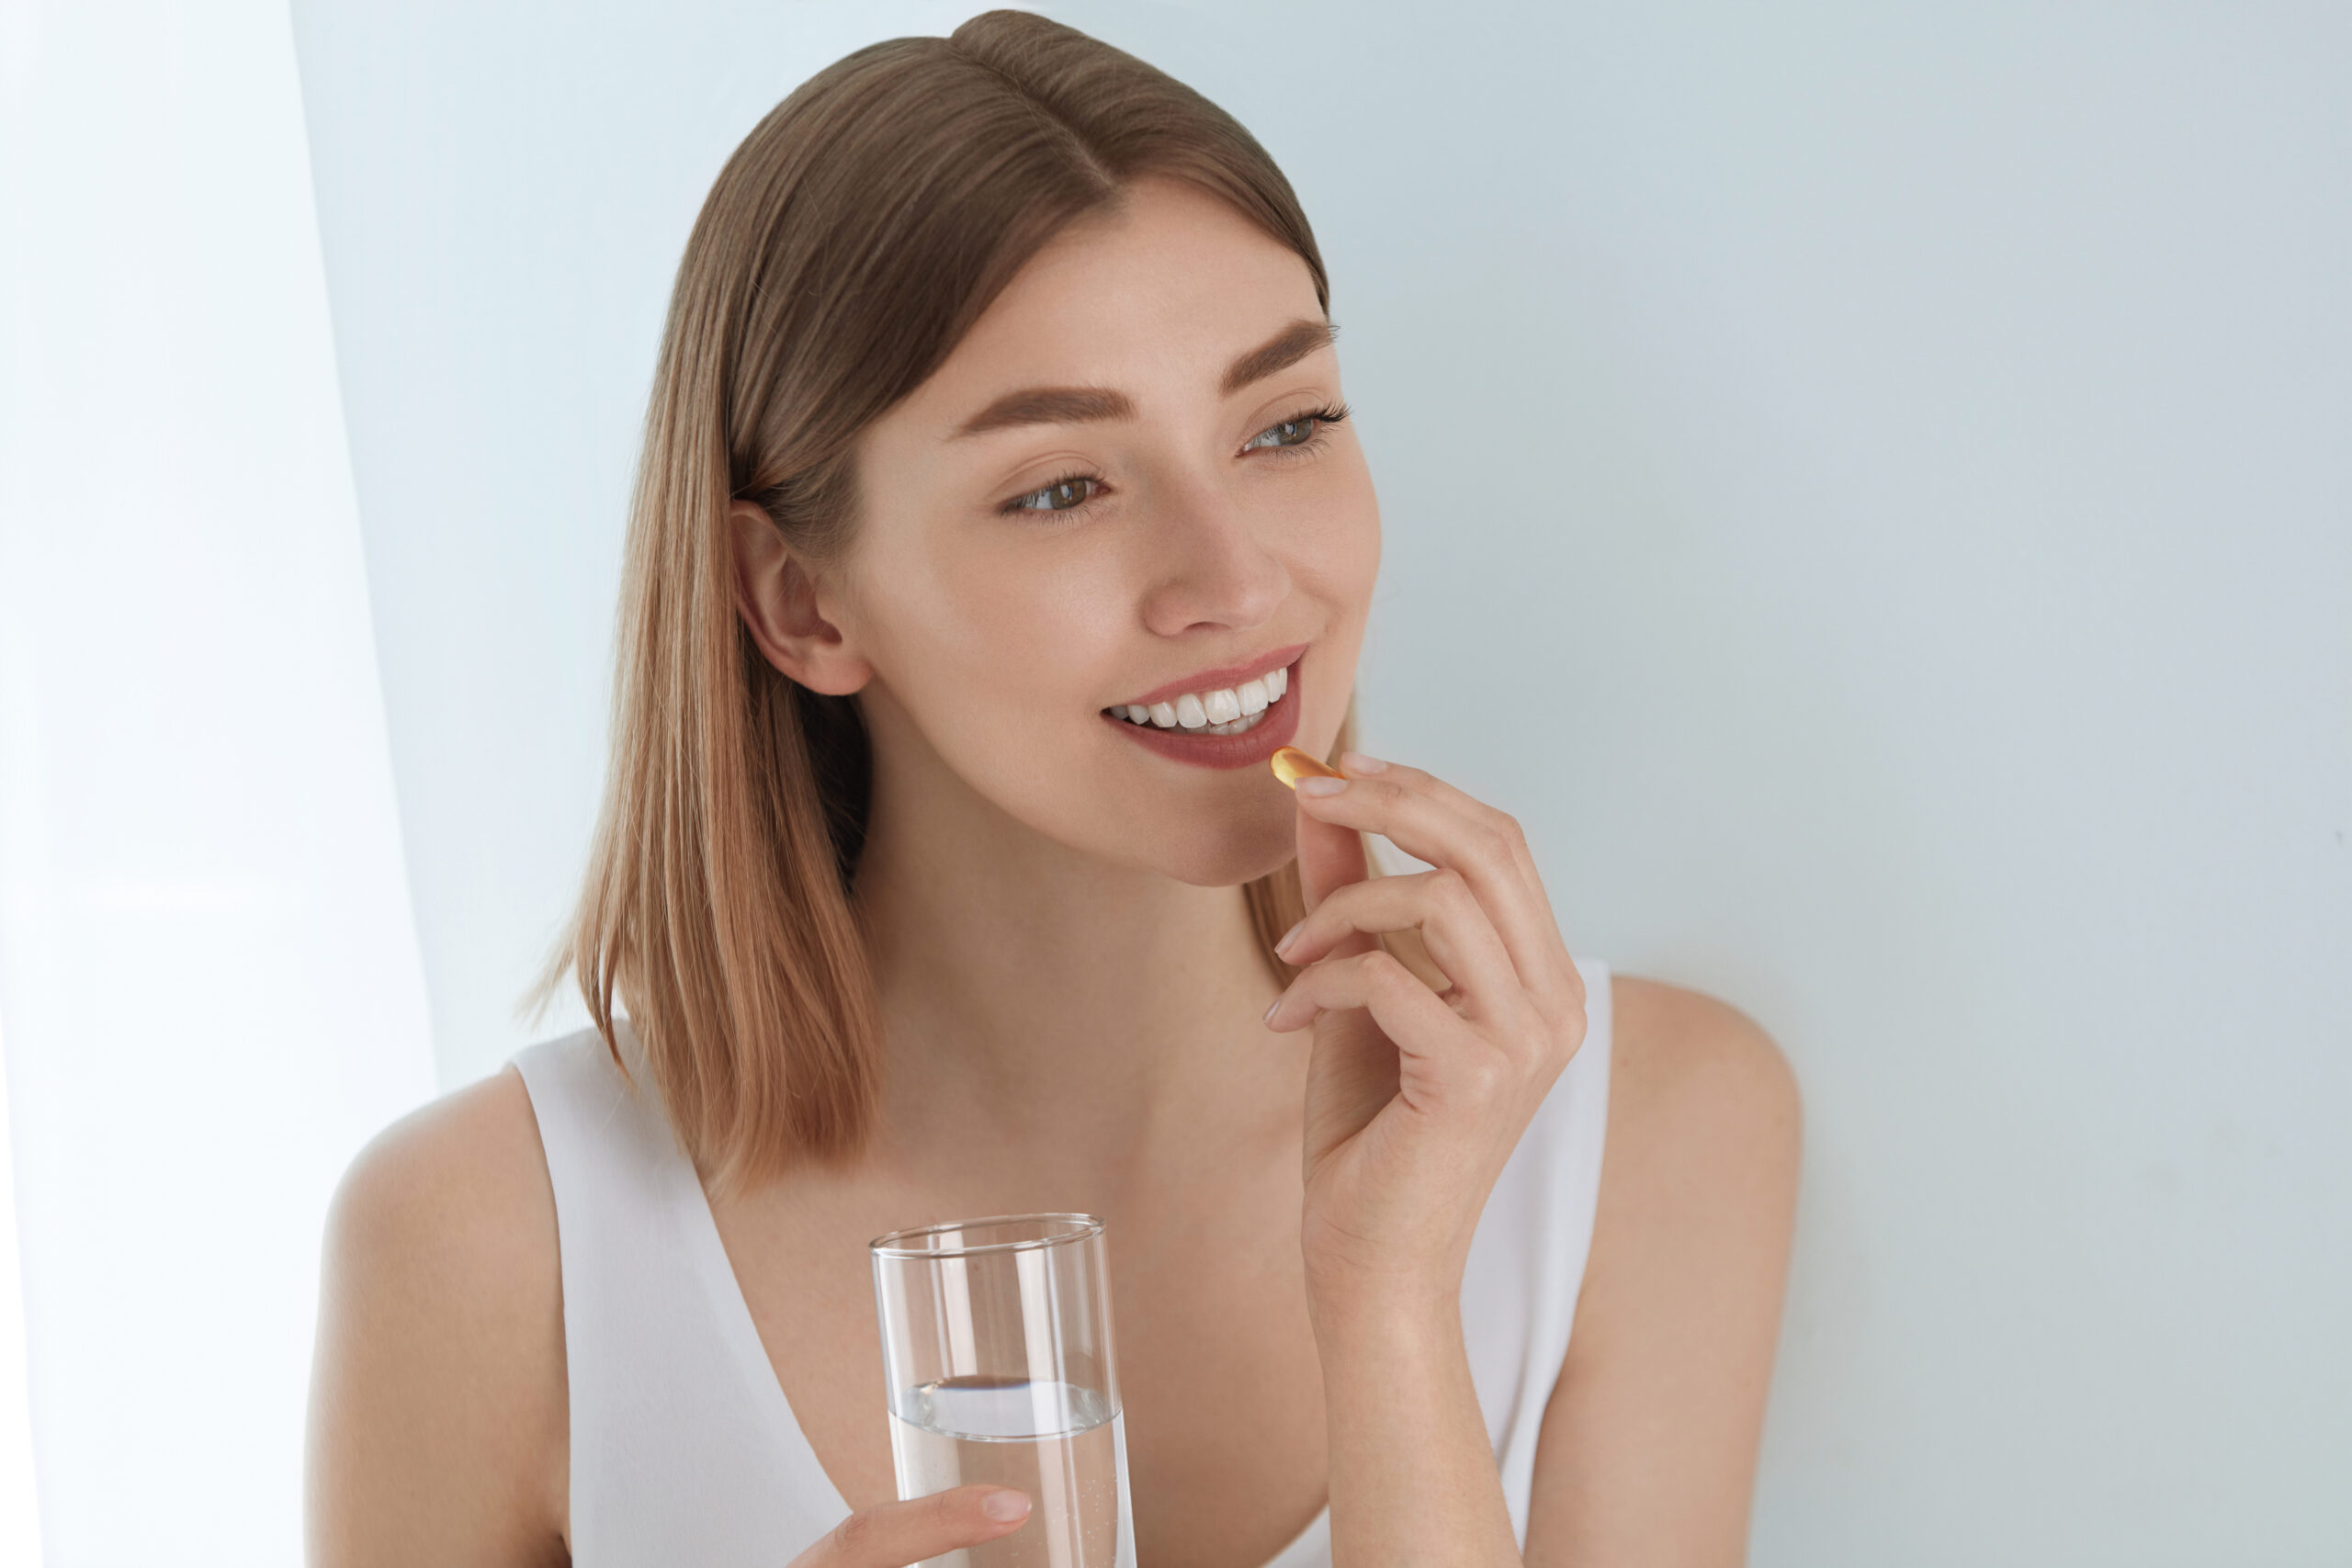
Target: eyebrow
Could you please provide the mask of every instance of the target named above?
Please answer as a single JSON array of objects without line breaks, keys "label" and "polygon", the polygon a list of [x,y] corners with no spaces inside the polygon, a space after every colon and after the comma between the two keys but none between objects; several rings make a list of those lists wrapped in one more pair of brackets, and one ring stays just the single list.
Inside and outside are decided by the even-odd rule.
[{"label": "eyebrow", "polygon": [[[1001,429],[1038,423],[1080,423],[1135,418],[1137,410],[1129,396],[1114,389],[1067,387],[1022,389],[1000,397],[957,428],[950,439],[959,439]],[[1228,366],[1220,382],[1219,395],[1227,397],[1295,364],[1334,343],[1338,329],[1334,322],[1302,318],[1295,320],[1265,343],[1242,354]]]}]

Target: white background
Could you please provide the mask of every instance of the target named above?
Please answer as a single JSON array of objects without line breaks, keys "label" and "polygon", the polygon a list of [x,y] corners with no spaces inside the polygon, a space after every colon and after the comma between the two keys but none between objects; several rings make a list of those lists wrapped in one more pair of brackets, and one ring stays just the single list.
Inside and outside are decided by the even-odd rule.
[{"label": "white background", "polygon": [[[1385,505],[1389,556],[1363,682],[1368,748],[1434,768],[1522,818],[1577,951],[1725,997],[1763,1021],[1796,1063],[1810,1118],[1796,1267],[1756,1512],[1758,1564],[2323,1564],[2352,1553],[2352,13],[2322,5],[1236,5],[1045,6],[1168,69],[1238,115],[1297,185],[1331,268],[1343,366]],[[317,1089],[322,1041],[412,1064],[424,1046],[412,966],[420,950],[440,1084],[479,1077],[532,1034],[511,1012],[571,899],[596,797],[622,501],[671,270],[712,174],[753,120],[809,72],[871,38],[945,30],[975,6],[692,2],[578,7],[303,0],[293,17],[318,210],[310,232],[282,15],[209,6],[164,104],[92,70],[165,67],[42,6],[74,88],[27,94],[53,136],[7,166],[58,220],[12,249],[10,447],[0,561],[1,1022],[6,1022],[44,1521],[53,1563],[148,1561],[136,1509],[90,1506],[128,1474],[253,1508],[290,1506],[282,1404],[300,1344],[243,1348],[300,1290],[333,1149],[420,1091],[413,1066],[386,1067],[367,1096]],[[334,1104],[278,1199],[242,1175],[193,1066],[243,1053],[246,1135],[283,1138],[295,1104]],[[165,888],[225,955],[168,970],[133,945],[156,904],[64,919],[106,875]],[[105,1370],[144,1323],[220,1348],[269,1397],[234,1413],[161,1348]],[[139,1204],[184,1179],[269,1256],[201,1258]],[[268,867],[288,865],[312,937],[375,968],[287,963]],[[188,536],[233,525],[295,578],[209,578]],[[268,1528],[175,1536],[175,1562],[291,1561]],[[112,1010],[80,1017],[26,945],[55,930]],[[221,971],[272,1012],[180,1046]],[[209,310],[242,348],[154,364],[148,347]],[[79,423],[47,423],[50,385],[96,349],[132,370],[72,379]],[[272,618],[328,651],[306,662],[232,631]],[[208,1280],[196,1329],[140,1273]],[[319,320],[329,299],[345,423],[334,423]],[[197,786],[185,800],[129,783],[140,759]],[[342,465],[345,427],[365,550],[364,599]],[[265,804],[203,792],[210,757]],[[191,886],[247,888],[239,927]],[[214,1453],[226,1418],[267,1457]],[[130,1441],[106,1451],[85,1387]],[[175,587],[238,592],[235,617]],[[152,824],[101,840],[74,821]]]}]

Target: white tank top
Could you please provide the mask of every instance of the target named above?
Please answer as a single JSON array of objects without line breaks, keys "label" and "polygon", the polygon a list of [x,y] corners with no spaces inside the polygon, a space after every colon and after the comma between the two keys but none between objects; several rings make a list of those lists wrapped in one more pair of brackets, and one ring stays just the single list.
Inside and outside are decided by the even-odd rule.
[{"label": "white tank top", "polygon": [[[779,1568],[851,1512],[802,1432],[768,1360],[698,1180],[650,1094],[634,1092],[592,1030],[516,1054],[542,1136],[558,1216],[570,1421],[570,1530],[576,1568],[644,1568],[691,1562],[700,1568]],[[1612,998],[1606,965],[1579,960],[1588,992],[1588,1036],[1523,1134],[1482,1213],[1466,1263],[1462,1303],[1466,1350],[1516,1532],[1523,1548],[1538,1429],[1565,1355],[1592,1234],[1611,1074]],[[1328,1506],[1266,1568],[1329,1568]]]}]

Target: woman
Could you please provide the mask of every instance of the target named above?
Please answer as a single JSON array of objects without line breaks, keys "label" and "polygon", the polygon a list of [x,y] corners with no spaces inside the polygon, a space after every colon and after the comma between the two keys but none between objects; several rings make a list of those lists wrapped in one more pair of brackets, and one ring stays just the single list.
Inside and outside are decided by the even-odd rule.
[{"label": "woman", "polygon": [[[899,1565],[1020,1529],[1029,1500],[988,1485],[895,1503],[865,1241],[887,1229],[959,1216],[1079,1209],[1107,1220],[1139,1561],[1148,1563],[1717,1563],[1740,1559],[1791,1225],[1798,1135],[1792,1083],[1773,1044],[1729,1007],[1570,957],[1514,821],[1423,772],[1349,750],[1351,691],[1380,551],[1375,498],[1343,403],[1321,259],[1287,182],[1238,124],[1149,67],[1050,20],[998,11],[956,31],[863,49],[806,84],[753,131],[717,180],[683,260],[660,361],[630,535],[614,759],[594,861],[565,956],[599,1024],[398,1123],[354,1165],[330,1224],[311,1429],[310,1548],[315,1562]],[[1341,781],[1286,793],[1265,761],[1283,742],[1340,761]],[[1366,830],[1436,866],[1417,875],[1368,875]]]}]

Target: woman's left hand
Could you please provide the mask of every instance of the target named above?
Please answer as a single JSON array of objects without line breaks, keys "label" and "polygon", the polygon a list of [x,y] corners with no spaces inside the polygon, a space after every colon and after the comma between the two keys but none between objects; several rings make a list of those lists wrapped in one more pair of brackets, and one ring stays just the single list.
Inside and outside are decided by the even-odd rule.
[{"label": "woman's left hand", "polygon": [[[1299,864],[1308,913],[1277,952],[1304,967],[1266,1017],[1270,1030],[1316,1029],[1307,1074],[1303,1236],[1310,1296],[1319,1312],[1367,1302],[1451,1310],[1456,1304],[1471,1238],[1491,1188],[1539,1105],[1586,1035],[1585,986],[1562,938],[1517,821],[1418,770],[1347,752],[1340,761],[1346,780],[1303,779],[1297,791]],[[1371,879],[1357,829],[1381,834],[1435,870]],[[1446,986],[1434,991],[1374,938],[1415,928]]]}]

